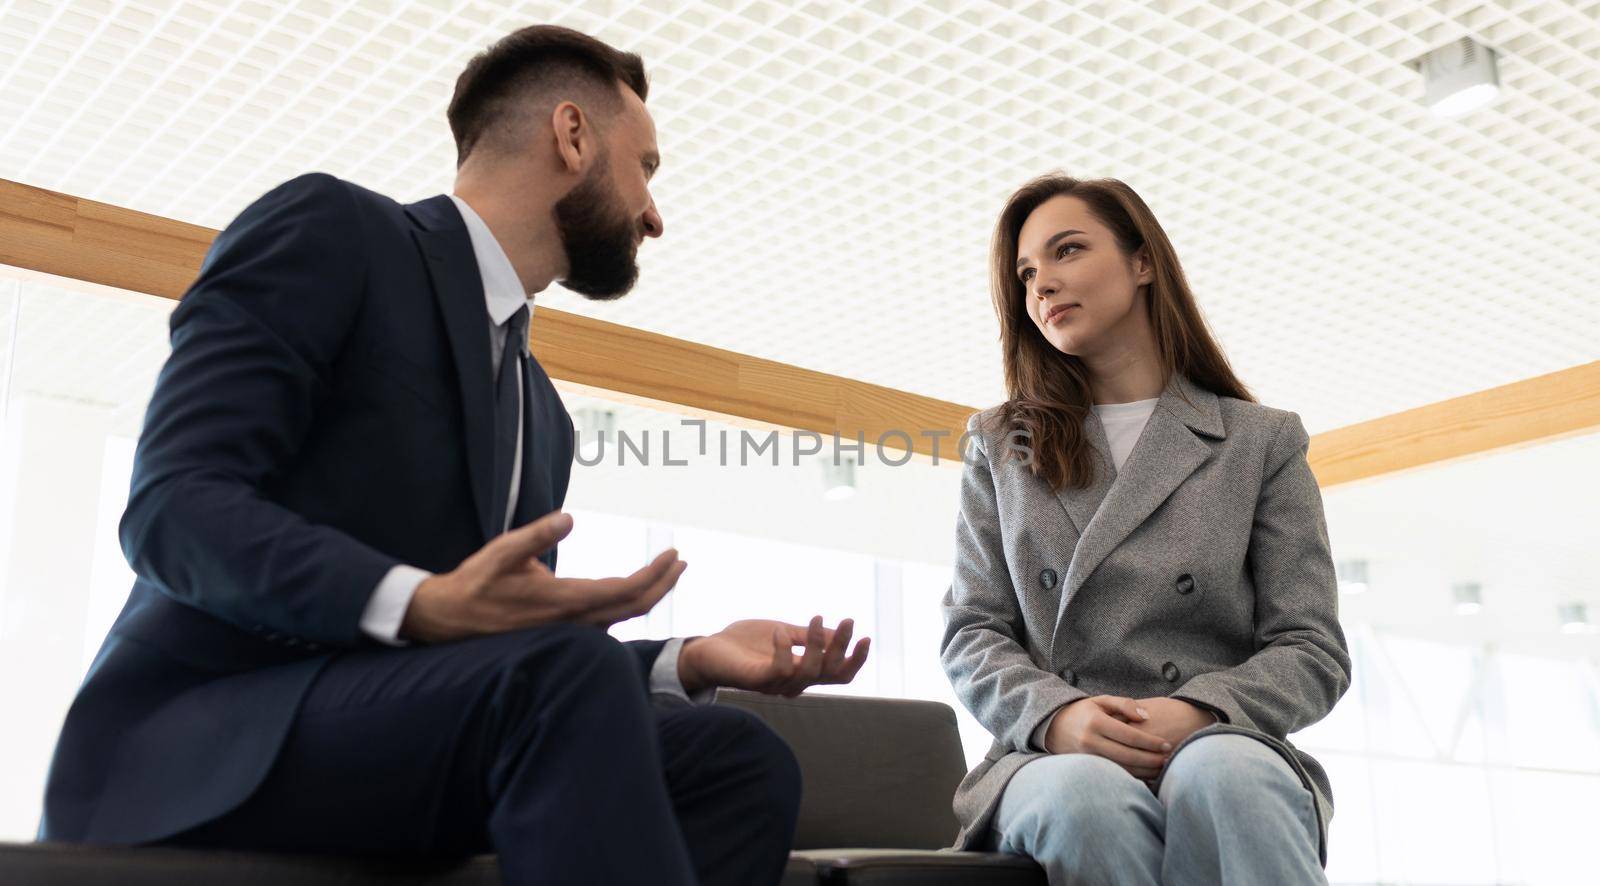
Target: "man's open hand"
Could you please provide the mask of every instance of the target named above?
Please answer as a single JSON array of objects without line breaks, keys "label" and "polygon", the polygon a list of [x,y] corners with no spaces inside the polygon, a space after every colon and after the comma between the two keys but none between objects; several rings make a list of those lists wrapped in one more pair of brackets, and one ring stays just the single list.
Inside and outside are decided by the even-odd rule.
[{"label": "man's open hand", "polygon": [[605,627],[647,613],[672,589],[687,566],[670,548],[630,576],[600,579],[558,578],[537,558],[570,533],[573,523],[570,515],[554,512],[496,537],[450,572],[425,579],[416,589],[405,614],[400,635],[419,642],[441,642],[555,623],[580,623]]},{"label": "man's open hand", "polygon": [[[714,635],[689,639],[680,651],[679,676],[685,690],[691,694],[712,687],[727,687],[793,697],[812,685],[849,683],[866,663],[871,639],[859,639],[853,652],[847,653],[853,631],[853,621],[845,618],[836,630],[824,629],[822,617],[816,616],[807,628],[769,620],[738,620]],[[804,645],[804,653],[796,657],[792,648]]]}]

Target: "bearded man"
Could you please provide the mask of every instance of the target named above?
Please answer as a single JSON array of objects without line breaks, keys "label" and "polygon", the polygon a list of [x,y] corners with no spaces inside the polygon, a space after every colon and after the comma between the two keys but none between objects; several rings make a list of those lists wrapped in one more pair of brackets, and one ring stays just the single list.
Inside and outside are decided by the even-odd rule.
[{"label": "bearded man", "polygon": [[159,377],[139,442],[120,542],[137,579],[65,721],[48,779],[43,840],[440,857],[496,852],[506,884],[776,884],[787,858],[800,796],[797,764],[785,744],[750,714],[705,702],[718,685],[794,696],[812,684],[849,682],[866,660],[864,639],[849,653],[851,628],[743,620],[710,637],[618,643],[605,628],[651,610],[687,567],[670,549],[630,576],[584,581],[555,576],[557,545],[573,525],[562,512],[573,452],[572,423],[547,375],[526,349],[533,296],[555,281],[592,299],[619,298],[635,283],[637,247],[665,230],[648,185],[660,162],[641,59],[569,29],[539,25],[510,34],[473,59],[459,78],[447,115],[459,153],[453,193],[406,205],[325,174],[298,176],[256,200],[218,236],[171,322],[172,352]]}]

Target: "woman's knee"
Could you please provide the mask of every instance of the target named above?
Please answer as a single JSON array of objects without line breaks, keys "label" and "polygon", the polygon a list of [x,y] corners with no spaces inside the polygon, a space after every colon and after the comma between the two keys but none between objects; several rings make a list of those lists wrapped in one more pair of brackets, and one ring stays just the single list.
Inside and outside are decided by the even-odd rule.
[{"label": "woman's knee", "polygon": [[1127,826],[1129,821],[1139,817],[1143,807],[1154,801],[1147,786],[1114,762],[1093,754],[1065,754],[1040,758],[1025,765],[1013,778],[1002,799],[1002,819],[1037,833],[1052,831],[1069,832],[1080,836],[1100,830],[1115,831]]},{"label": "woman's knee", "polygon": [[1277,751],[1258,739],[1236,734],[1203,736],[1182,748],[1169,764],[1161,783],[1160,798],[1165,805],[1197,803],[1209,806],[1234,802],[1250,802],[1252,797],[1260,797],[1263,789],[1271,787],[1302,787],[1299,778]]}]

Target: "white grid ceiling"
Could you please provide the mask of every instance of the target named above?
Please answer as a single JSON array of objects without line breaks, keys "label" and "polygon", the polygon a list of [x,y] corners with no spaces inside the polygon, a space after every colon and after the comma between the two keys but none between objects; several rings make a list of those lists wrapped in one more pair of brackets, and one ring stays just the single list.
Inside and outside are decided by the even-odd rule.
[{"label": "white grid ceiling", "polygon": [[[561,290],[542,295],[540,303],[980,407],[1003,397],[983,256],[994,215],[1013,186],[1049,168],[1127,179],[1163,218],[1207,313],[1244,378],[1267,403],[1297,409],[1315,432],[1600,358],[1600,2],[976,2],[787,3],[743,0],[708,2],[473,3],[0,1],[0,176],[217,228],[273,184],[308,170],[325,170],[407,201],[449,190],[454,157],[443,113],[455,76],[470,55],[510,29],[540,20],[568,24],[645,55],[665,162],[655,190],[669,236],[644,248],[639,291],[616,304],[591,304]],[[1406,61],[1466,34],[1499,51],[1504,92],[1495,104],[1461,119],[1435,120],[1417,103],[1422,83]],[[77,395],[118,402],[116,390]]]}]

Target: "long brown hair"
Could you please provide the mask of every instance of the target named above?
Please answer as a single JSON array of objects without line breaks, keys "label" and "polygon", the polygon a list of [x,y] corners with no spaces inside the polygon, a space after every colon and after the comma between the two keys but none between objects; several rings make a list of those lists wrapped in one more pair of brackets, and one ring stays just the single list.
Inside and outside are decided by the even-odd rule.
[{"label": "long brown hair", "polygon": [[1032,456],[1031,470],[1054,490],[1085,487],[1093,480],[1093,452],[1083,428],[1093,402],[1088,372],[1080,358],[1060,352],[1040,333],[1027,310],[1025,286],[1015,273],[1019,232],[1026,219],[1039,205],[1054,197],[1068,195],[1081,199],[1099,221],[1112,231],[1125,258],[1145,246],[1154,273],[1145,301],[1165,379],[1179,372],[1193,383],[1218,395],[1253,401],[1253,397],[1237,377],[1204,321],[1169,238],[1147,205],[1131,187],[1117,179],[1076,179],[1058,173],[1036,178],[1011,195],[997,222],[991,249],[992,296],[999,321],[1007,396],[1001,411],[1002,427],[1026,433]]}]

